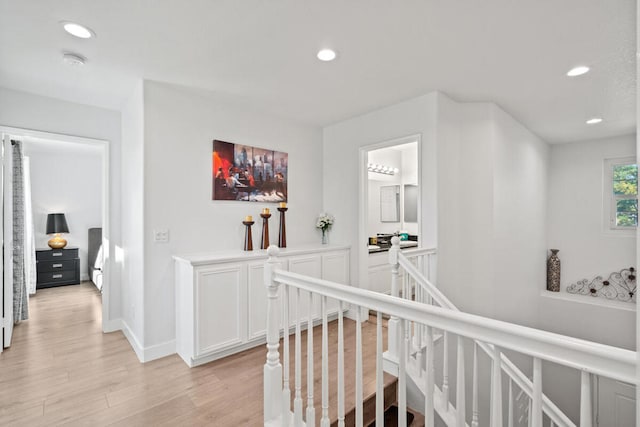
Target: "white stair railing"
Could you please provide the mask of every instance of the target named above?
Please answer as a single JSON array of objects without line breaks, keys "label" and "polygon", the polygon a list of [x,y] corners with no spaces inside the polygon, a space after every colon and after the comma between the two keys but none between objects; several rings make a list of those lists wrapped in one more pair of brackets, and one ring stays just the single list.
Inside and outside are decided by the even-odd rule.
[{"label": "white stair railing", "polygon": [[[264,426],[307,426],[316,424],[315,416],[322,416],[321,423],[327,426],[328,401],[323,397],[328,394],[328,377],[334,374],[327,365],[329,345],[333,348],[335,342],[327,343],[327,351],[322,351],[322,374],[323,394],[322,411],[316,411],[313,390],[307,387],[306,416],[303,420],[303,407],[302,388],[299,384],[300,372],[303,361],[299,354],[301,346],[301,319],[312,317],[313,305],[308,306],[309,313],[301,313],[302,307],[298,296],[302,291],[320,299],[325,307],[329,301],[339,301],[337,354],[338,396],[338,425],[345,425],[344,390],[345,383],[344,358],[348,353],[344,350],[342,311],[348,304],[356,314],[356,347],[349,357],[355,357],[355,380],[356,426],[362,426],[362,383],[364,375],[362,361],[361,308],[396,317],[400,331],[406,331],[398,352],[399,357],[404,353],[409,336],[405,324],[419,325],[425,333],[425,341],[433,344],[433,330],[445,331],[459,340],[468,340],[491,349],[494,354],[492,361],[491,426],[501,426],[503,418],[501,380],[504,359],[501,355],[501,349],[508,349],[532,357],[534,361],[534,379],[532,393],[532,411],[537,413],[536,422],[542,422],[541,360],[551,361],[586,373],[585,378],[592,374],[605,376],[616,380],[633,383],[635,379],[635,352],[538,330],[365,290],[285,271],[279,268],[277,257],[279,249],[271,246],[268,250],[269,259],[265,267],[265,280],[268,291],[268,306],[267,356],[264,371]],[[279,314],[288,312],[289,298],[277,299],[281,289],[286,296],[292,292],[296,296],[295,363],[301,367],[294,366],[296,377],[294,406],[287,398],[288,385],[283,371],[279,351],[280,331]],[[442,402],[442,393],[434,382],[433,362],[435,346],[427,345],[423,365],[417,368],[423,371],[420,387],[424,387],[427,426],[433,425],[435,407],[446,405],[447,411],[445,416],[438,412],[448,425],[466,425],[459,412],[464,396],[458,395],[457,410],[448,402]],[[406,396],[405,383],[412,367],[407,362],[405,372],[400,368],[397,386],[399,414],[398,425],[406,426]],[[383,347],[380,343],[383,332],[376,330],[376,360],[381,363]],[[375,370],[377,391],[382,388],[383,372],[378,366]],[[581,413],[591,413],[590,400],[583,397]],[[376,425],[383,426],[382,411],[376,410]],[[322,340],[326,339],[325,315],[323,313]],[[581,394],[589,395],[584,380]],[[416,360],[402,356],[400,360]],[[289,331],[287,323],[284,331]],[[278,306],[279,300],[284,308]]]},{"label": "white stair railing", "polygon": [[[412,249],[401,251],[398,237],[393,237],[389,257],[389,261],[392,267],[392,281],[402,279],[401,287],[405,290],[401,296],[402,298],[433,305],[459,312],[458,308],[435,286],[432,274],[435,267],[435,258],[437,253],[435,249]],[[495,350],[491,344],[479,342],[475,344],[493,360],[492,369],[492,392],[495,396],[501,395],[500,384],[500,375],[503,371],[513,383],[518,387],[531,399],[537,403],[531,407],[532,426],[541,426],[543,413],[557,426],[569,427],[576,426],[547,396],[541,395],[541,400],[534,399],[534,394],[540,391],[536,386],[542,386],[535,383],[536,367],[541,359],[534,359],[534,381],[529,380],[504,354]],[[449,402],[449,358],[448,333],[444,330],[443,355],[443,371],[442,392],[444,401]],[[471,425],[478,425],[477,390],[477,356],[474,355],[474,384],[472,389],[473,395],[473,409]],[[458,339],[457,373],[456,378],[460,379],[464,374],[464,363],[463,347]],[[494,419],[493,414],[502,412],[501,408],[493,406],[503,404],[494,400],[491,408],[491,425],[502,425],[502,416]],[[509,401],[509,419],[513,419],[513,402]],[[464,401],[461,408],[457,408],[459,414],[464,414]],[[590,422],[581,421],[581,425],[590,425]],[[415,363],[420,366],[420,362],[416,356]],[[500,355],[500,361],[495,360],[496,355]],[[461,398],[458,394],[456,402]],[[389,342],[390,347],[394,344]],[[494,384],[497,389],[493,390]]]}]

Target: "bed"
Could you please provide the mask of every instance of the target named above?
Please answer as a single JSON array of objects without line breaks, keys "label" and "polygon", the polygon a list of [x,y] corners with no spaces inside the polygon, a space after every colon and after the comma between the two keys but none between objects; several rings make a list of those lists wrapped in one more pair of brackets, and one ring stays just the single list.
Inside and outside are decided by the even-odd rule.
[{"label": "bed", "polygon": [[100,291],[102,290],[103,278],[103,273],[102,269],[103,265],[102,236],[102,228],[90,228],[88,231],[88,270],[89,278]]}]

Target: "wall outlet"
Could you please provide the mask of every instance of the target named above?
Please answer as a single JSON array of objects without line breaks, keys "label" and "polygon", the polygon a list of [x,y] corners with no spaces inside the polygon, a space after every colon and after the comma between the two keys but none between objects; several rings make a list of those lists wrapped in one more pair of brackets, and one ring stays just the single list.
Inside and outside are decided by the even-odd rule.
[{"label": "wall outlet", "polygon": [[161,229],[163,230],[154,230],[153,232],[153,236],[154,242],[159,243],[165,243],[169,242],[169,230],[165,229]]}]

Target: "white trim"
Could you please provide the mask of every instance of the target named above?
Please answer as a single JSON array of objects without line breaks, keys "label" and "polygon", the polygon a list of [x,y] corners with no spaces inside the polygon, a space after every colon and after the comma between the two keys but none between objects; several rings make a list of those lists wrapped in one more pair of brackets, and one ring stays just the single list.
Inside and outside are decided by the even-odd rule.
[{"label": "white trim", "polygon": [[111,324],[110,312],[111,274],[112,264],[110,252],[110,235],[111,227],[110,204],[110,180],[111,178],[109,161],[111,153],[111,143],[107,140],[34,130],[0,125],[0,133],[4,133],[18,137],[27,137],[62,142],[69,142],[87,145],[99,145],[102,149],[101,151],[102,159],[102,231],[104,264],[103,273],[102,302],[102,316],[103,332],[110,332],[104,327]]},{"label": "white trim", "polygon": [[107,324],[103,323],[102,329],[104,333],[109,333],[117,331],[123,330],[123,323],[122,319],[113,319],[115,320],[110,320]]},{"label": "white trim", "polygon": [[144,363],[164,357],[171,355],[176,353],[176,340],[170,340],[165,342],[148,347],[145,347],[143,351],[144,357],[142,361]]},{"label": "white trim", "polygon": [[138,340],[136,336],[128,325],[125,320],[121,320],[122,327],[122,331],[124,335],[127,339],[139,360],[140,362],[144,363],[144,351],[143,347]]},{"label": "white trim", "polygon": [[542,290],[540,294],[541,297],[550,299],[567,301],[570,302],[591,305],[598,306],[611,309],[634,312],[636,311],[636,303],[625,302],[621,301],[611,300],[601,297],[592,297],[589,295],[568,294],[566,291],[554,292],[546,290]]}]

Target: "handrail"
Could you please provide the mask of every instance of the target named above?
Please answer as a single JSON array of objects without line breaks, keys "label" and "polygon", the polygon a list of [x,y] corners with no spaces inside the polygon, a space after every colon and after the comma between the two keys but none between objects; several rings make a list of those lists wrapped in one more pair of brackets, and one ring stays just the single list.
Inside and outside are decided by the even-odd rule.
[{"label": "handrail", "polygon": [[[412,278],[415,282],[428,292],[433,300],[442,307],[459,312],[460,311],[446,296],[419,271],[414,264],[409,261],[406,251],[401,252],[399,249],[398,240],[392,239],[392,247],[390,250],[390,256],[391,264],[395,260]],[[528,397],[533,398],[533,382],[518,368],[513,363],[504,353],[501,353],[502,368],[507,374]],[[574,425],[572,421],[543,393],[542,398],[543,410],[552,420],[555,424],[562,425]],[[494,346],[490,343],[478,342],[479,346],[492,360],[495,356]]]},{"label": "handrail", "polygon": [[435,254],[437,253],[437,248],[414,248],[410,249],[404,249],[402,252],[407,258],[424,255]]},{"label": "handrail", "polygon": [[[432,298],[440,307],[458,312],[460,311],[440,290],[421,274],[417,268],[406,257],[398,256],[397,259],[399,265],[405,269],[415,282],[428,292]],[[502,368],[507,374],[528,397],[533,398],[533,384],[531,380],[503,353],[501,353]],[[544,393],[542,397],[543,403],[543,409],[557,425],[575,425]],[[478,342],[478,346],[493,360],[495,353],[493,344],[490,343]],[[404,255],[399,250],[398,255]]]},{"label": "handrail", "polygon": [[635,369],[635,352],[615,347],[562,335],[475,315],[428,305],[379,293],[285,271],[275,267],[271,273],[271,280],[310,292],[352,304],[364,307],[404,319],[420,323],[451,332],[455,334],[480,341],[493,343],[501,347],[542,359],[591,373],[630,383],[636,384]]}]

